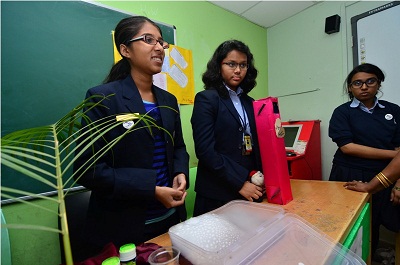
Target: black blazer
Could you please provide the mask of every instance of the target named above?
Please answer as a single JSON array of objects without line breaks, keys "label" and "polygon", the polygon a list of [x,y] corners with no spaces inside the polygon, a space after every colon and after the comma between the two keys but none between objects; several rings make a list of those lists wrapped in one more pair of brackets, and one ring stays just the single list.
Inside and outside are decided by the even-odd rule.
[{"label": "black blazer", "polygon": [[[137,244],[143,242],[143,236],[146,208],[149,201],[155,200],[156,172],[152,167],[153,159],[154,139],[148,128],[136,130],[128,134],[109,152],[81,177],[78,182],[92,191],[88,212],[87,224],[88,238],[102,246],[111,241],[118,246],[122,244],[132,242]],[[189,158],[183,138],[179,110],[176,98],[171,94],[153,85],[153,91],[159,106],[169,106],[177,111],[166,108],[160,108],[163,126],[173,137],[173,142],[165,132],[169,176],[171,180],[179,173],[185,173],[189,185]],[[93,120],[112,115],[115,120],[115,114],[128,113],[145,113],[145,108],[138,90],[132,78],[129,76],[125,79],[101,85],[88,90],[86,97],[97,94],[102,95],[116,94],[101,103],[107,107],[98,107],[90,111],[87,115]],[[106,140],[110,141],[127,130],[121,125],[106,134]],[[76,171],[88,160],[91,153],[89,149],[74,165]],[[99,149],[103,145],[102,141],[97,141],[95,148]],[[181,211],[185,211],[185,206],[179,207]]]},{"label": "black blazer", "polygon": [[237,112],[230,98],[221,98],[216,90],[211,89],[197,93],[195,99],[193,113],[191,119],[196,154],[199,161],[198,164],[195,188],[196,193],[208,198],[227,202],[236,199],[244,199],[239,193],[251,170],[261,170],[261,163],[253,107],[252,103],[253,99],[247,95],[243,94],[239,97],[245,109],[248,117],[252,135],[253,147],[253,152],[251,156],[242,156],[243,132],[243,128]]}]

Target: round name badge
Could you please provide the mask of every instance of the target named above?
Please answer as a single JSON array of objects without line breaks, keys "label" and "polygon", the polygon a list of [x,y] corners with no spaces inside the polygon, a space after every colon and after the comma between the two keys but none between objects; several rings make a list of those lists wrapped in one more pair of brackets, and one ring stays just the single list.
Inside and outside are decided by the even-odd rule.
[{"label": "round name badge", "polygon": [[391,114],[386,114],[385,117],[386,120],[392,120],[393,119],[393,115]]},{"label": "round name badge", "polygon": [[131,127],[135,124],[134,123],[133,121],[127,121],[123,123],[123,127],[126,129],[128,129],[133,128]]}]

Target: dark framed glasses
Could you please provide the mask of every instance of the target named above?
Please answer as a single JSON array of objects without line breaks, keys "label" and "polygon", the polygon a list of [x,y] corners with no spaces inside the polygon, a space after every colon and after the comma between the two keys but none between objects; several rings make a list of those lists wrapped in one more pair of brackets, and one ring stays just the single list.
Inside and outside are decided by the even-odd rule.
[{"label": "dark framed glasses", "polygon": [[225,62],[221,63],[227,65],[230,69],[234,70],[235,69],[239,66],[239,67],[241,70],[246,69],[250,68],[248,67],[250,66],[246,63],[242,63],[230,62]]},{"label": "dark framed glasses", "polygon": [[126,43],[126,45],[128,45],[133,42],[141,40],[150,45],[156,45],[158,42],[163,48],[164,49],[168,49],[170,44],[162,39],[157,39],[151,35],[150,34],[146,34],[129,40]]},{"label": "dark framed glasses", "polygon": [[377,78],[370,78],[365,81],[364,82],[360,80],[356,80],[350,83],[350,86],[353,88],[359,89],[360,88],[365,84],[368,87],[372,87],[377,85],[379,81]]}]

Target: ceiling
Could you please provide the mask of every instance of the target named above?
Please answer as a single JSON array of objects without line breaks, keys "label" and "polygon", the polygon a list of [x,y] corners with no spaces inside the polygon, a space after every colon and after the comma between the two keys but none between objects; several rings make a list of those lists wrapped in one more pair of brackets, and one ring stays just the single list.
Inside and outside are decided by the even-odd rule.
[{"label": "ceiling", "polygon": [[300,12],[313,5],[318,3],[320,1],[208,1],[224,9],[234,13],[262,27],[267,28],[272,26]]}]

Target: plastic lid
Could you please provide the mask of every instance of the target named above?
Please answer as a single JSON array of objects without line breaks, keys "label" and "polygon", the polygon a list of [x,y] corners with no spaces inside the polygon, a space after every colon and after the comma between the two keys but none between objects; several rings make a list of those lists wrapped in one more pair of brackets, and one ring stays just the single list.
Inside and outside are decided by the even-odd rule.
[{"label": "plastic lid", "polygon": [[132,244],[127,244],[120,247],[119,251],[120,255],[120,260],[123,261],[129,261],[134,259],[135,257],[136,259],[136,248],[135,244],[131,243]]},{"label": "plastic lid", "polygon": [[120,259],[117,257],[111,257],[109,258],[108,258],[102,262],[102,265],[120,265]]}]

